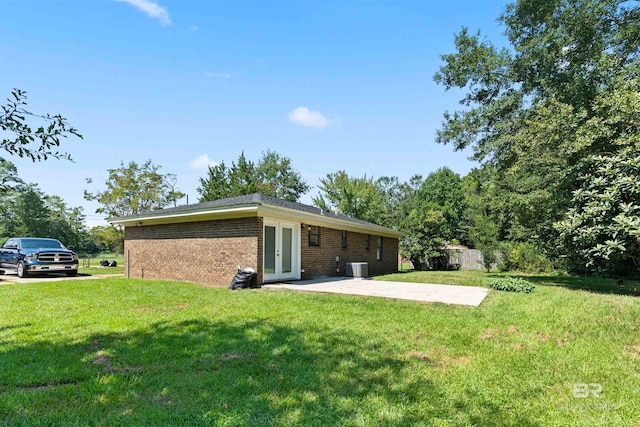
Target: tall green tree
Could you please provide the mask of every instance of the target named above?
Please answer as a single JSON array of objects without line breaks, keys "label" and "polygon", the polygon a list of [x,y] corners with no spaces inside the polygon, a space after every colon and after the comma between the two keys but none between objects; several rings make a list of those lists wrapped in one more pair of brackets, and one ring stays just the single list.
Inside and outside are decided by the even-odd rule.
[{"label": "tall green tree", "polygon": [[34,184],[20,184],[18,187],[0,194],[0,240],[15,236],[38,237],[48,237],[57,239],[67,245],[72,245],[81,250],[87,234],[84,224],[85,216],[82,207],[69,207],[60,197],[45,194]]},{"label": "tall green tree", "polygon": [[442,254],[439,248],[446,244],[447,240],[443,237],[446,233],[445,228],[446,224],[446,220],[441,210],[433,204],[424,201],[416,200],[406,216],[401,220],[400,225],[401,230],[407,234],[399,240],[402,252],[405,257],[409,258],[416,270],[422,270],[428,267],[429,260]]},{"label": "tall green tree", "polygon": [[99,242],[97,246],[100,251],[106,251],[118,253],[124,253],[124,229],[111,225],[105,226],[94,226],[89,232],[89,233],[93,240]]},{"label": "tall green tree", "polygon": [[[105,183],[106,189],[93,192],[84,191],[85,200],[97,201],[100,205],[96,212],[105,214],[111,217],[116,217],[130,215],[150,210],[161,209],[177,202],[175,201],[185,196],[176,187],[176,176],[170,173],[164,174],[160,172],[161,166],[152,164],[151,159],[140,165],[133,161],[125,165],[122,161],[119,168],[108,169],[108,178]],[[93,184],[92,178],[87,178],[87,183]]]},{"label": "tall green tree", "polygon": [[376,179],[367,176],[359,177],[350,176],[342,170],[330,174],[320,180],[319,194],[313,197],[313,202],[316,206],[358,219],[390,227],[397,227],[394,220],[394,209],[401,195],[401,187],[396,177],[383,177]]},{"label": "tall green tree", "polygon": [[0,196],[20,184],[25,184],[22,180],[18,175],[17,167],[11,162],[1,157],[0,158]]},{"label": "tall green tree", "polygon": [[442,238],[448,241],[454,240],[467,241],[465,231],[462,226],[463,217],[466,209],[466,202],[464,189],[462,183],[462,178],[447,167],[442,167],[434,172],[430,173],[423,182],[417,194],[417,199],[426,204],[430,204],[434,210],[440,210],[445,220],[442,230]]},{"label": "tall green tree", "polygon": [[214,166],[210,166],[206,177],[200,179],[200,185],[197,190],[200,195],[200,202],[215,200],[230,197],[258,193],[276,197],[291,201],[298,201],[301,196],[307,192],[310,188],[302,178],[299,172],[292,167],[290,158],[283,156],[272,150],[266,150],[257,164],[247,159],[243,151],[236,162],[232,162],[231,166],[227,167],[224,162]]},{"label": "tall green tree", "polygon": [[572,192],[577,187],[577,167],[587,156],[618,151],[635,143],[632,135],[638,135],[637,89],[640,72],[640,9],[635,1],[609,0],[519,0],[508,5],[499,20],[505,27],[507,47],[499,48],[478,33],[473,34],[464,28],[455,38],[457,52],[442,56],[444,64],[434,78],[447,89],[464,89],[463,110],[445,114],[443,124],[437,135],[437,142],[454,145],[455,149],[473,148],[475,158],[492,172],[483,177],[491,182],[482,187],[501,189],[493,193],[508,214],[500,234],[517,241],[536,240],[550,248],[556,246],[557,232],[553,226],[568,208]]}]

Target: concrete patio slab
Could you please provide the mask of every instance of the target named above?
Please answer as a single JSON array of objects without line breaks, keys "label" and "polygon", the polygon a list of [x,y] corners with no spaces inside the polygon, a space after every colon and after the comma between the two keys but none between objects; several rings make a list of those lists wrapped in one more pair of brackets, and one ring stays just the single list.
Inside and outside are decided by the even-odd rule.
[{"label": "concrete patio slab", "polygon": [[325,278],[311,280],[269,284],[262,286],[267,289],[288,289],[298,291],[333,293],[379,297],[426,302],[437,302],[478,307],[490,291],[486,288],[466,286],[385,281],[347,278]]}]

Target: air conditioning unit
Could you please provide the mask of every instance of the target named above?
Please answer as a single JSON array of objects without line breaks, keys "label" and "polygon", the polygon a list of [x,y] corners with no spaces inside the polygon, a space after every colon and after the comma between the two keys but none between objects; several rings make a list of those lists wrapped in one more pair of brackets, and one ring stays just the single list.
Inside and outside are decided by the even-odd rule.
[{"label": "air conditioning unit", "polygon": [[357,262],[355,263],[346,263],[346,277],[363,278],[368,277],[368,262]]}]

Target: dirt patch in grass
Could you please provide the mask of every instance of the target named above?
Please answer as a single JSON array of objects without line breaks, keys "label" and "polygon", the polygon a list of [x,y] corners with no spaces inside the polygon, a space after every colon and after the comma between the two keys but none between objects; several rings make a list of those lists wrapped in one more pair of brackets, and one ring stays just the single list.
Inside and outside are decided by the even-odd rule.
[{"label": "dirt patch in grass", "polygon": [[108,357],[104,356],[99,356],[92,359],[92,363],[95,364],[109,365],[110,362],[109,361]]},{"label": "dirt patch in grass", "polygon": [[538,341],[538,342],[543,343],[545,343],[549,341],[551,337],[549,334],[543,333],[539,333],[538,335],[537,333]]},{"label": "dirt patch in grass", "polygon": [[430,356],[414,349],[410,351],[408,355],[411,357],[426,361],[426,362],[433,363],[433,361],[431,357]]},{"label": "dirt patch in grass", "polygon": [[178,310],[182,310],[190,307],[189,306],[188,304],[179,304],[174,307]]},{"label": "dirt patch in grass", "polygon": [[625,351],[630,354],[637,357],[640,357],[640,343],[634,343],[636,344],[632,344],[625,347]]},{"label": "dirt patch in grass", "polygon": [[509,325],[507,329],[509,333],[517,333],[519,330],[516,326],[512,325]]},{"label": "dirt patch in grass", "polygon": [[254,358],[255,356],[254,354],[250,353],[232,352],[234,353],[225,353],[219,356],[217,360],[218,361],[220,362],[236,360],[248,360]]},{"label": "dirt patch in grass", "polygon": [[95,339],[97,340],[92,341],[88,348],[90,349],[88,350],[96,350],[100,348],[102,343],[100,342],[102,341]]},{"label": "dirt patch in grass", "polygon": [[460,356],[458,357],[442,356],[442,353],[447,349],[443,347],[438,347],[434,349],[435,356],[429,355],[414,349],[409,352],[408,356],[412,358],[416,358],[430,364],[435,367],[440,367],[455,366],[468,365],[474,358],[474,356]]},{"label": "dirt patch in grass", "polygon": [[496,329],[487,329],[484,334],[483,333],[480,337],[480,339],[485,340],[491,339],[496,335],[500,333],[500,330]]},{"label": "dirt patch in grass", "polygon": [[75,379],[69,379],[65,380],[52,381],[43,383],[38,383],[22,386],[15,387],[15,388],[24,391],[36,391],[43,390],[55,387],[63,386],[72,385],[78,384],[79,381]]},{"label": "dirt patch in grass", "polygon": [[515,350],[522,350],[524,347],[525,346],[521,343],[513,343],[511,347]]},{"label": "dirt patch in grass", "polygon": [[556,339],[556,342],[558,347],[562,347],[568,343],[570,341],[575,338],[575,335],[570,333],[566,333],[564,337]]}]

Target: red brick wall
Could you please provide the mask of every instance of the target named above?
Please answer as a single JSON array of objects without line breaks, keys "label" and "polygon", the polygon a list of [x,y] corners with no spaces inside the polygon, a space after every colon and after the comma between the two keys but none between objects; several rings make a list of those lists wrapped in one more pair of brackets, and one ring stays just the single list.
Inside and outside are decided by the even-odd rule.
[{"label": "red brick wall", "polygon": [[262,258],[261,240],[262,218],[242,218],[225,220],[133,227],[126,227],[125,232],[125,275],[129,271],[130,277],[192,281],[215,286],[228,286],[236,272],[237,266],[255,268],[261,282]]},{"label": "red brick wall", "polygon": [[[383,237],[383,249],[381,262],[376,259],[377,235],[371,235],[369,249],[366,248],[367,234],[347,232],[347,247],[342,249],[342,230],[320,227],[320,246],[309,246],[308,228],[301,230],[301,267],[304,271],[302,279],[326,276],[344,276],[346,271],[346,263],[353,262],[367,262],[369,275],[392,273],[398,271],[398,238]],[[336,264],[336,255],[341,259]]]},{"label": "red brick wall", "polygon": [[[263,252],[263,218],[243,218],[213,221],[131,227],[125,228],[125,274],[129,273],[131,277],[189,281],[218,286],[228,286],[236,272],[237,266],[254,268],[258,274],[258,282],[262,284]],[[347,262],[367,262],[370,275],[389,273],[397,271],[398,239],[383,237],[383,261],[376,260],[377,236],[371,235],[369,249],[366,249],[366,234],[347,232],[347,248],[342,248],[341,230],[320,227],[320,246],[309,246],[307,228],[301,230],[301,268],[306,271],[300,275],[302,279],[329,276],[345,276]],[[335,257],[340,256],[337,272]]]}]

